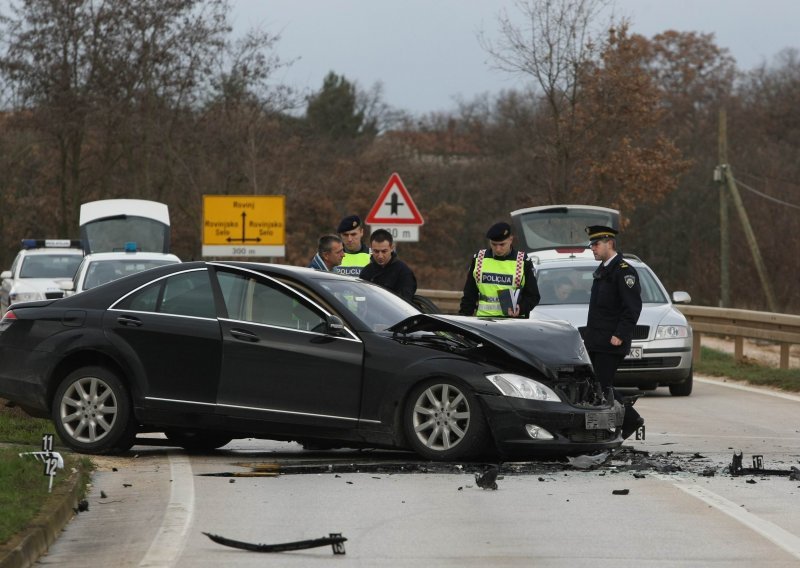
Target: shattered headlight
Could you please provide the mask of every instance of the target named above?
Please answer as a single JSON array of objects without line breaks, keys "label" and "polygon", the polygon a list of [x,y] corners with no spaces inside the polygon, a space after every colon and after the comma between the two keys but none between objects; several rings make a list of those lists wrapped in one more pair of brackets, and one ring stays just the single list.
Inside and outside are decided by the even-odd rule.
[{"label": "shattered headlight", "polygon": [[502,374],[496,374],[486,375],[488,380],[504,395],[507,396],[533,400],[558,402],[562,401],[552,389],[541,383],[535,380],[515,374],[504,373]]},{"label": "shattered headlight", "polygon": [[674,325],[662,325],[657,327],[655,339],[671,339],[688,337],[688,329],[686,326]]}]

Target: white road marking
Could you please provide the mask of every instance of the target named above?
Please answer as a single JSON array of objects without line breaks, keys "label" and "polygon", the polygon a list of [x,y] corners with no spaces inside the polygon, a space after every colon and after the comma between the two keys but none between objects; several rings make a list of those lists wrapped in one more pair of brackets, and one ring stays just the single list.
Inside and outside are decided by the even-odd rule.
[{"label": "white road marking", "polygon": [[733,389],[745,391],[800,402],[800,396],[786,393],[783,392],[762,387],[755,387],[733,382],[728,382],[721,380],[695,376],[694,380],[698,382],[716,385]]},{"label": "white road marking", "polygon": [[140,563],[139,567],[150,567],[167,568],[173,566],[177,561],[185,545],[188,531],[193,519],[194,501],[194,480],[190,461],[187,456],[169,454],[171,482],[170,499],[161,526],[149,549]]},{"label": "white road marking", "polygon": [[669,477],[658,474],[650,474],[659,479],[669,482],[674,486],[694,497],[699,499],[751,529],[772,542],[796,558],[800,559],[800,538],[780,527],[747,511],[741,506],[699,485],[689,485],[685,483],[676,482]]}]

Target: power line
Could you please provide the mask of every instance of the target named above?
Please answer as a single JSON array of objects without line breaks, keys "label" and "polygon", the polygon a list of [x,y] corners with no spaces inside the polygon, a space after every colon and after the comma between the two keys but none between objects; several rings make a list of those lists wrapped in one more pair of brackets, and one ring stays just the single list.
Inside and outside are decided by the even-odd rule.
[{"label": "power line", "polygon": [[800,206],[783,201],[768,195],[755,189],[738,179],[734,178],[737,184],[749,191],[766,199],[775,203],[800,210]]}]

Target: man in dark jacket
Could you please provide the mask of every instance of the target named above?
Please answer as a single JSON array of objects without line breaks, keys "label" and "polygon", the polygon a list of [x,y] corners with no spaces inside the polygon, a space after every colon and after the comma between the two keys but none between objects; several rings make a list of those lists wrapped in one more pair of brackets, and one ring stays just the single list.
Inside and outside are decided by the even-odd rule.
[{"label": "man in dark jacket", "polygon": [[[594,273],[586,328],[582,329],[585,346],[592,362],[598,380],[604,388],[613,387],[613,380],[618,367],[630,350],[634,330],[642,308],[640,281],[637,273],[616,250],[616,237],[618,233],[615,229],[603,226],[591,226],[586,228],[590,241],[590,247],[596,260],[602,261]],[[627,406],[621,433],[625,439],[644,424],[644,420],[632,406]],[[615,392],[615,398],[622,402],[623,398]]]},{"label": "man in dark jacket", "polygon": [[397,257],[391,233],[384,229],[377,229],[370,235],[371,261],[360,271],[360,278],[373,282],[391,291],[407,301],[411,302],[417,288],[416,278],[411,268]]}]

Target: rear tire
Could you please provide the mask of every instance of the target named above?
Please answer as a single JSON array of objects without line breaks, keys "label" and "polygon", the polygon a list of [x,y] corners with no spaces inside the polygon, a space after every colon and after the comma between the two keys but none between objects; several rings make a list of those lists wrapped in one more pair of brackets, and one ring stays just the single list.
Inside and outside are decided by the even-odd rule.
[{"label": "rear tire", "polygon": [[681,383],[669,385],[670,394],[673,396],[688,396],[691,394],[693,387],[693,369],[690,369],[689,375],[685,381]]},{"label": "rear tire", "polygon": [[234,438],[229,435],[212,431],[175,429],[165,431],[166,438],[172,442],[188,451],[209,451],[218,449],[230,443]]},{"label": "rear tire", "polygon": [[459,382],[449,379],[432,379],[424,382],[412,389],[408,397],[403,414],[403,426],[407,440],[414,451],[427,459],[439,461],[458,460],[477,457],[485,453],[490,447],[491,436],[480,404],[473,392]]},{"label": "rear tire", "polygon": [[56,390],[51,409],[51,415],[59,436],[66,445],[77,452],[89,454],[97,454],[128,451],[135,443],[136,427],[132,410],[131,398],[125,385],[115,373],[103,367],[89,366],[75,370],[64,379]]}]

